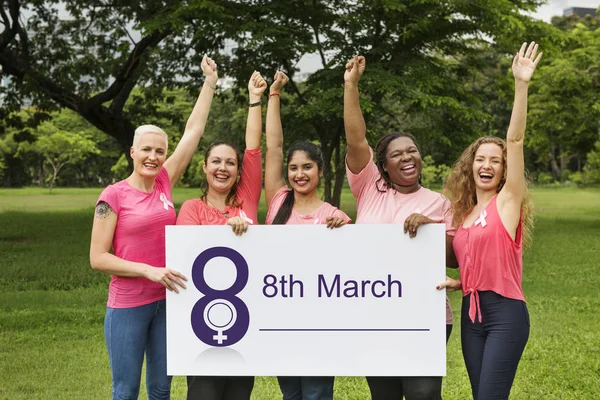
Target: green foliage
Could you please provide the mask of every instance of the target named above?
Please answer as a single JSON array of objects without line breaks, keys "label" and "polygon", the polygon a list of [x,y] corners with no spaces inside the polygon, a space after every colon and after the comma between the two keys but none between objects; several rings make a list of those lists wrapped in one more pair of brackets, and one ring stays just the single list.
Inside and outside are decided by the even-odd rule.
[{"label": "green foliage", "polygon": [[592,183],[600,183],[600,139],[595,144],[595,148],[587,154],[587,162],[584,168],[583,183],[589,184]]},{"label": "green foliage", "polygon": [[126,155],[122,154],[114,165],[109,169],[115,178],[115,180],[122,180],[128,177],[129,173],[129,166]]},{"label": "green foliage", "polygon": [[[3,256],[3,273],[0,277],[0,365],[3,381],[0,387],[0,399],[105,399],[110,397],[111,376],[103,332],[108,276],[90,268],[88,258],[90,225],[94,202],[99,193],[98,189],[75,190],[58,188],[52,196],[42,189],[0,190],[0,211],[8,201],[29,207],[28,212],[0,212],[0,252]],[[600,221],[600,191],[595,189],[551,188],[533,188],[532,193],[537,209],[533,245],[525,254],[523,286],[531,319],[531,332],[511,393],[515,399],[596,400],[600,385],[596,373],[600,368],[600,320],[596,317],[600,302],[597,290],[600,280],[597,270],[598,228]],[[468,399],[472,395],[460,348],[460,293],[451,293],[449,297],[455,314],[454,329],[447,348],[447,375],[444,379],[443,398],[448,399]],[[368,387],[363,377],[335,377],[335,399],[361,400],[369,398]],[[281,396],[275,377],[257,377],[251,400],[275,399]],[[173,399],[186,398],[185,377],[175,376],[171,394]],[[176,204],[195,196],[191,189],[175,189]],[[345,191],[343,209],[351,216],[355,210],[352,195]],[[140,398],[145,398],[145,384],[142,380]],[[261,219],[265,217],[264,201],[261,205]],[[46,207],[51,202],[62,211]],[[57,235],[57,226],[65,228]],[[69,201],[69,209],[62,207]]]},{"label": "green foliage", "polygon": [[422,163],[422,182],[423,186],[429,188],[433,186],[442,186],[445,182],[445,181],[451,170],[451,168],[444,164],[436,165],[434,163],[433,156],[428,155],[423,158]]},{"label": "green foliage", "polygon": [[575,22],[574,18],[568,18],[569,23],[565,24],[559,19],[554,20],[561,28],[566,29],[565,40],[558,50],[543,59],[534,77],[530,102],[530,119],[527,146],[534,151],[537,157],[534,161],[540,165],[551,167],[553,180],[561,180],[569,160],[575,157],[583,157],[592,147],[597,138],[600,115],[600,30],[599,19],[586,19],[587,23]]}]

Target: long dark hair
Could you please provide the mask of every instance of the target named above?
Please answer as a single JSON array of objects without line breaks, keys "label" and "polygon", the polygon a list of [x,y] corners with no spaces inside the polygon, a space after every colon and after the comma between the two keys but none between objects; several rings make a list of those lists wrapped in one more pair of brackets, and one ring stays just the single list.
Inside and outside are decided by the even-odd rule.
[{"label": "long dark hair", "polygon": [[[387,192],[388,189],[393,189],[393,183],[389,177],[389,173],[385,171],[384,166],[387,162],[387,152],[389,144],[394,140],[401,137],[409,138],[417,148],[420,155],[421,153],[420,147],[414,135],[404,132],[393,132],[382,137],[378,142],[376,146],[376,165],[381,177],[376,182],[376,188],[381,192]],[[421,176],[419,176],[419,183],[421,186]],[[383,182],[380,186],[380,183],[383,179]]]},{"label": "long dark hair", "polygon": [[[296,142],[290,146],[288,150],[286,166],[289,165],[290,160],[297,151],[302,151],[307,155],[310,160],[314,161],[317,165],[319,173],[323,171],[323,163],[324,165],[321,149],[313,143],[303,141],[301,142]],[[282,224],[286,224],[290,217],[295,201],[294,194],[294,190],[290,188],[272,223],[273,225]]]},{"label": "long dark hair", "polygon": [[[238,167],[238,174],[241,170],[242,166],[242,156],[240,150],[233,143],[223,140],[216,140],[208,146],[205,152],[204,159],[204,165],[207,166],[207,161],[209,157],[212,150],[216,147],[221,145],[225,145],[231,148],[235,151]],[[226,199],[226,204],[230,206],[240,207],[242,203],[238,203],[237,197],[236,197],[238,185],[238,181],[237,176],[235,182],[230,191]],[[206,198],[208,191],[208,182],[206,178],[200,184],[200,188],[202,192],[201,199],[206,202]]]}]

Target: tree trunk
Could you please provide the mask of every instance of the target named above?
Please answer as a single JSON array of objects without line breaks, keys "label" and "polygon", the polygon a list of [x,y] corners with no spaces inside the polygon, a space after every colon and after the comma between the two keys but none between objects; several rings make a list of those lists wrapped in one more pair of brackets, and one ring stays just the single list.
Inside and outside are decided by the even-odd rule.
[{"label": "tree trunk", "polygon": [[552,176],[555,181],[560,181],[561,175],[561,170],[557,160],[556,151],[556,146],[557,145],[553,144],[551,145],[550,158]]}]

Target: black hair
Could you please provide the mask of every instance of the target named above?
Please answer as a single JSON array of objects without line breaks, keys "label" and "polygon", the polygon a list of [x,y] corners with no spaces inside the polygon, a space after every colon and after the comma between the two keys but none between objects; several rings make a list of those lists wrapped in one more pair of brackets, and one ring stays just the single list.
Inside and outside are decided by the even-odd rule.
[{"label": "black hair", "polygon": [[[322,172],[324,163],[321,149],[316,145],[309,142],[302,141],[300,142],[296,142],[289,147],[287,157],[287,165],[289,165],[290,160],[297,151],[302,151],[307,155],[310,160],[314,161],[317,165],[319,172]],[[294,195],[294,190],[290,188],[272,223],[273,225],[286,224],[290,217],[295,202]]]},{"label": "black hair", "polygon": [[[401,137],[405,137],[411,139],[421,155],[421,151],[415,136],[409,133],[403,132],[393,132],[382,137],[378,142],[376,146],[376,165],[381,176],[375,183],[377,189],[381,192],[385,192],[389,189],[393,189],[393,183],[389,177],[388,172],[383,168],[387,161],[387,152],[389,144],[394,140]],[[421,176],[419,176],[419,184],[421,184]],[[383,185],[379,184],[383,179]]]},{"label": "black hair", "polygon": [[[238,171],[241,171],[242,165],[242,156],[240,151],[238,147],[232,143],[224,140],[216,140],[208,146],[205,152],[204,157],[204,165],[207,166],[207,161],[209,157],[212,150],[216,147],[221,145],[225,145],[233,149],[236,154],[236,158],[238,166]],[[226,204],[230,206],[240,207],[242,205],[238,201],[236,195],[237,193],[238,181],[236,176],[236,180],[229,193],[226,199]],[[201,200],[206,201],[206,197],[208,192],[208,182],[205,178],[200,184],[200,188],[202,192]]]}]

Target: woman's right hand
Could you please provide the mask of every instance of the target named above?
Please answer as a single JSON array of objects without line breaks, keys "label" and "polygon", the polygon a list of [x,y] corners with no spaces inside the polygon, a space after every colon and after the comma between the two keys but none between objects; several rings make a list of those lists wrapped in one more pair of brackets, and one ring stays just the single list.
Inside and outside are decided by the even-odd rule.
[{"label": "woman's right hand", "polygon": [[277,71],[274,76],[274,80],[271,86],[270,87],[270,94],[275,93],[280,93],[280,92],[284,86],[288,83],[289,79],[285,73],[281,71]]},{"label": "woman's right hand", "polygon": [[229,218],[226,223],[226,224],[231,226],[234,233],[238,236],[240,236],[248,230],[249,223],[243,218],[239,216]]},{"label": "woman's right hand", "polygon": [[446,275],[446,280],[442,283],[437,285],[435,289],[440,290],[446,287],[446,291],[449,292],[457,291],[462,289],[462,284],[460,280],[456,280],[447,276]]},{"label": "woman's right hand", "polygon": [[360,78],[365,70],[366,65],[366,61],[364,56],[355,56],[353,59],[349,60],[345,67],[344,80],[345,83],[348,84],[358,85]]},{"label": "woman's right hand", "polygon": [[251,103],[253,103],[260,100],[267,86],[266,82],[262,76],[259,71],[254,71],[249,81],[248,86],[249,95],[250,99],[249,99]]},{"label": "woman's right hand", "polygon": [[179,286],[184,289],[186,289],[186,285],[182,282],[188,279],[182,274],[176,271],[169,268],[162,268],[154,267],[149,265],[145,272],[144,276],[148,279],[154,282],[159,283],[164,286],[169,290],[174,292],[179,293],[177,286]]}]

